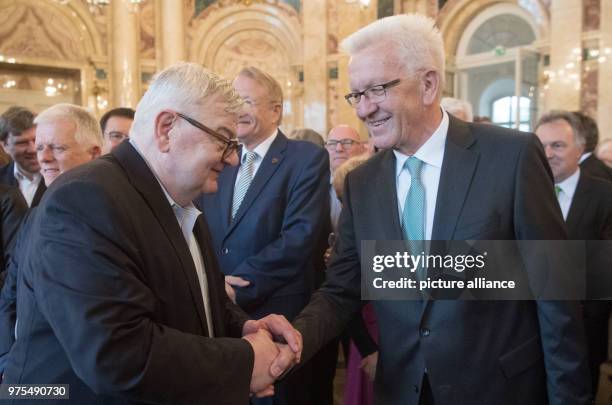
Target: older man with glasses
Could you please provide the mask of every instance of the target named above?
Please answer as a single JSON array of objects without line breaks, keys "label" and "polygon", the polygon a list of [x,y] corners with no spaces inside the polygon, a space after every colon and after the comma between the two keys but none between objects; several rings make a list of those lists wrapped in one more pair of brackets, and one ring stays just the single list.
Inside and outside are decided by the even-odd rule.
[{"label": "older man with glasses", "polygon": [[367,151],[357,131],[348,125],[338,125],[329,132],[325,146],[329,154],[331,176],[330,179],[330,214],[333,231],[337,233],[337,224],[341,209],[341,205],[337,197],[334,187],[331,186],[336,169],[352,157],[360,155]]},{"label": "older man with glasses", "polygon": [[[463,122],[447,114],[440,106],[445,76],[445,54],[442,36],[432,19],[415,13],[381,18],[346,38],[341,47],[351,55],[348,70],[351,93],[346,96],[381,151],[346,176],[338,238],[325,283],[293,323],[304,338],[304,361],[341,332],[348,321],[361,309],[362,290],[375,294],[366,280],[373,274],[371,264],[363,260],[369,249],[362,241],[379,241],[378,246],[391,249],[385,241],[405,240],[407,246],[419,246],[425,241],[565,240],[567,236],[542,147],[536,136],[502,128]],[[578,303],[569,301],[457,301],[433,299],[427,292],[403,295],[401,299],[387,288],[373,304],[379,324],[379,354],[375,380],[375,402],[388,405],[475,404],[588,404],[590,395],[584,331]],[[417,276],[438,279],[425,268],[417,268]],[[554,275],[554,270],[543,266],[534,270]]]},{"label": "older man with glasses", "polygon": [[[252,320],[225,295],[223,278],[212,250],[207,223],[191,202],[200,193],[217,191],[217,176],[224,166],[237,164],[235,136],[237,112],[243,103],[227,81],[197,64],[179,63],[159,73],[138,105],[130,138],[102,158],[73,169],[55,179],[38,210],[30,216],[30,230],[19,272],[16,340],[8,356],[4,384],[68,384],[69,400],[54,398],[60,403],[87,404],[143,404],[147,403],[216,404],[245,404],[252,395],[273,395],[273,379],[300,357],[301,339],[282,316],[271,316],[259,321]],[[67,154],[72,145],[49,145],[44,148]],[[271,333],[290,345],[274,344]]]}]

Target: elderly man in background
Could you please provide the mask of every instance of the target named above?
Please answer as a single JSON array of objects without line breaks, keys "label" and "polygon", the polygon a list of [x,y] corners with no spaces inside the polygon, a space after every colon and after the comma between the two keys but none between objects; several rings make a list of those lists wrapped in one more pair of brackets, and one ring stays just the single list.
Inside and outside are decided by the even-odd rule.
[{"label": "elderly man in background", "polygon": [[472,105],[467,101],[455,98],[449,97],[442,98],[440,103],[442,108],[457,118],[467,122],[474,122],[473,110]]},{"label": "elderly man in background", "polygon": [[[597,284],[604,284],[599,272],[609,272],[612,265],[612,251],[609,243],[605,246],[601,243],[593,241],[612,240],[612,183],[594,175],[578,164],[583,158],[589,141],[584,132],[584,123],[577,114],[556,109],[545,114],[537,122],[535,131],[543,146],[554,177],[556,194],[566,223],[570,239],[585,241],[587,273],[590,277],[586,280],[595,280],[592,276],[596,276]],[[591,300],[583,302],[583,309],[588,346],[591,381],[593,392],[597,391],[600,364],[607,359],[608,335],[608,321],[610,313],[610,301],[600,300]]]},{"label": "elderly man in background", "polygon": [[[105,157],[71,170],[56,179],[37,210],[29,218],[29,235],[20,258],[17,291],[17,338],[8,356],[3,382],[11,384],[70,384],[70,398],[57,403],[141,404],[148,403],[190,403],[245,404],[251,392],[270,396],[272,380],[300,354],[300,337],[280,315],[258,321],[250,320],[224,293],[224,281],[213,254],[206,222],[190,201],[200,193],[217,191],[217,176],[226,164],[236,164],[235,143],[236,112],[242,103],[228,82],[197,64],[179,63],[159,73],[139,104],[129,142],[124,142]],[[74,142],[42,137],[39,149],[58,159],[77,147],[78,134]],[[292,347],[273,343],[269,332],[281,334]],[[84,148],[78,155],[84,157],[94,149]]]},{"label": "elderly man in background", "polygon": [[[34,121],[37,126],[36,133],[36,144],[37,158],[46,184],[51,185],[59,175],[73,168],[96,158],[100,155],[102,140],[100,129],[94,116],[82,107],[70,104],[57,104],[43,111]],[[17,312],[16,305],[16,289],[19,263],[25,259],[21,255],[28,236],[28,227],[30,223],[26,219],[19,234],[13,254],[6,263],[7,269],[7,281],[0,294],[0,375],[4,369],[4,361],[15,340],[14,332]]]},{"label": "elderly man in background", "polygon": [[366,148],[360,137],[359,133],[353,128],[347,125],[338,125],[329,132],[325,146],[329,155],[331,175],[330,178],[330,213],[332,228],[336,234],[337,232],[338,219],[341,211],[341,204],[337,196],[335,189],[332,185],[335,171],[350,158],[360,155],[366,152]]}]

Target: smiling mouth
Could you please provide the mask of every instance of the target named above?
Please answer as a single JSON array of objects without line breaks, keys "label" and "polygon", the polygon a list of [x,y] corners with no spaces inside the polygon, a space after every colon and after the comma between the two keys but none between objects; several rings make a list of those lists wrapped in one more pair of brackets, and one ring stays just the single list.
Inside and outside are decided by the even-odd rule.
[{"label": "smiling mouth", "polygon": [[385,118],[377,120],[372,120],[368,121],[368,126],[375,127],[373,128],[379,127],[385,124],[391,117],[386,117],[388,118]]}]

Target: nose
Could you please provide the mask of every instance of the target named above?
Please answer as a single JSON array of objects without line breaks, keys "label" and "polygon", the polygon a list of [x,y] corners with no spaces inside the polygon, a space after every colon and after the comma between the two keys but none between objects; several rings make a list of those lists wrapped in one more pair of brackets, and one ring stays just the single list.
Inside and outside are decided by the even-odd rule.
[{"label": "nose", "polygon": [[50,147],[44,146],[43,146],[41,150],[37,151],[37,159],[39,163],[46,162],[50,162],[54,160],[54,156],[52,152]]},{"label": "nose", "polygon": [[357,116],[362,120],[364,120],[378,109],[378,105],[370,101],[368,97],[362,96],[356,110]]},{"label": "nose", "polygon": [[340,153],[344,151],[344,147],[343,146],[339,141],[336,145],[335,149],[334,149],[336,153]]}]

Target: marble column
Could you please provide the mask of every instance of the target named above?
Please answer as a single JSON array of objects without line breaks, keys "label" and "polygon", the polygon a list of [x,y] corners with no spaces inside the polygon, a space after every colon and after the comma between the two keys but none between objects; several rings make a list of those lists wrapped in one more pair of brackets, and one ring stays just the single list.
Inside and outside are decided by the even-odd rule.
[{"label": "marble column", "polygon": [[580,90],[582,42],[581,38],[582,30],[582,17],[583,9],[582,0],[556,0],[551,3],[550,62],[549,70],[550,77],[543,111],[554,109],[576,110],[580,109]]},{"label": "marble column", "polygon": [[[348,4],[341,0],[338,4],[338,15],[342,17],[338,19],[338,37],[339,42],[354,32],[365,26],[376,19],[376,1],[372,1],[367,9],[363,9],[356,4]],[[338,99],[339,104],[337,107],[338,123],[348,125],[356,129],[360,132],[362,139],[367,139],[368,136],[367,131],[357,116],[354,109],[344,100],[344,95],[350,92],[350,85],[348,73],[349,56],[341,53],[338,59],[338,90],[340,93]]]},{"label": "marble column", "polygon": [[304,123],[305,127],[313,129],[322,134],[327,132],[327,85],[328,79],[327,56],[328,52],[327,47],[328,36],[327,31],[327,0],[303,1],[303,47],[304,91],[303,95]]},{"label": "marble column", "polygon": [[597,119],[601,138],[612,138],[612,93],[611,89],[612,77],[612,2],[605,0],[601,2],[600,36],[600,47],[598,89],[598,108]]},{"label": "marble column", "polygon": [[178,2],[175,0],[159,0],[160,30],[157,37],[161,40],[161,69],[165,68],[179,61],[185,60],[186,54],[185,38],[186,38],[185,8],[183,2]]},{"label": "marble column", "polygon": [[141,79],[140,68],[140,30],[138,14],[129,0],[115,0],[111,1],[110,32],[112,40],[111,54],[112,103],[109,108],[124,107],[135,108],[140,98]]}]

